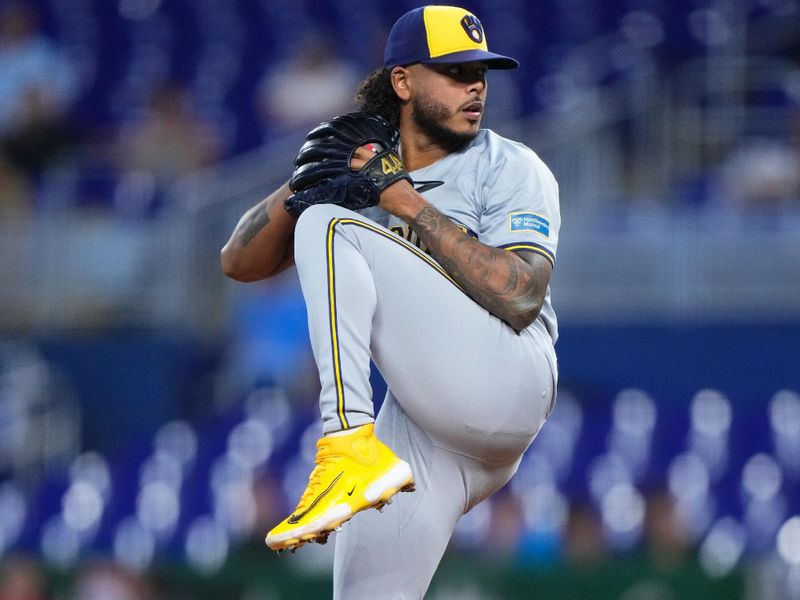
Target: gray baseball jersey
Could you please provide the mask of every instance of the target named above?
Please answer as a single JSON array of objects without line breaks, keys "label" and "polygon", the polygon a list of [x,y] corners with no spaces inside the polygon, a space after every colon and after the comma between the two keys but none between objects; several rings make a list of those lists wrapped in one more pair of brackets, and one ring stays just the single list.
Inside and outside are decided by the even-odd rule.
[{"label": "gray baseball jersey", "polygon": [[[490,246],[516,251],[532,251],[545,256],[554,266],[560,226],[560,214],[557,182],[548,167],[532,150],[523,144],[503,137],[488,129],[483,129],[463,152],[451,154],[424,168],[411,172],[417,190],[440,211],[462,227],[467,234]],[[376,207],[362,212],[420,248],[420,240],[406,223]],[[551,302],[549,285],[540,317],[555,344],[558,334],[557,320]]]},{"label": "gray baseball jersey", "polygon": [[[519,333],[472,300],[420,246],[405,224],[378,210],[362,215],[334,205],[315,205],[303,212],[295,228],[295,259],[308,311],[310,335],[321,383],[320,403],[324,433],[372,422],[374,414],[369,376],[372,359],[388,384],[388,393],[376,422],[376,435],[411,465],[417,489],[413,494],[399,494],[382,515],[373,510],[356,516],[337,536],[334,572],[334,598],[422,598],[460,516],[503,486],[514,473],[522,456],[551,411],[555,400],[557,369],[553,345],[558,333],[549,293],[539,319]],[[466,149],[412,173],[417,189],[435,206],[481,242],[498,247],[536,252],[554,262],[560,223],[556,183],[548,169],[530,149],[483,129]]]}]

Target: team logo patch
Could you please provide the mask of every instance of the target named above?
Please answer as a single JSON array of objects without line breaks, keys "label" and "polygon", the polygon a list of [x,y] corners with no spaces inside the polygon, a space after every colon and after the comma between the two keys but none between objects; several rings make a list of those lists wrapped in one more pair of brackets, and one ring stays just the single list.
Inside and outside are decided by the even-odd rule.
[{"label": "team logo patch", "polygon": [[546,238],[549,238],[550,226],[549,220],[539,214],[524,212],[509,213],[510,225],[510,231],[517,232],[531,231],[539,234]]},{"label": "team logo patch", "polygon": [[481,43],[484,37],[481,22],[473,15],[465,15],[460,22],[468,36],[476,43]]}]

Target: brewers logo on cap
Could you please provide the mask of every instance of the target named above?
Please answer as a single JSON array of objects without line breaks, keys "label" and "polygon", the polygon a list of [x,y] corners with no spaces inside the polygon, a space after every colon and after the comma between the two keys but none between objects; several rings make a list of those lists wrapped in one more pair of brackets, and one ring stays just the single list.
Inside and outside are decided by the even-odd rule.
[{"label": "brewers logo on cap", "polygon": [[488,51],[485,31],[477,17],[465,9],[453,6],[429,5],[409,11],[398,19],[392,28],[387,41],[383,63],[387,67],[417,63],[443,64],[476,61],[486,61],[489,69],[509,69],[518,67],[518,62],[512,58]]},{"label": "brewers logo on cap", "polygon": [[465,16],[461,19],[461,25],[470,37],[477,43],[481,43],[483,40],[483,30],[480,21],[473,15],[470,14]]}]

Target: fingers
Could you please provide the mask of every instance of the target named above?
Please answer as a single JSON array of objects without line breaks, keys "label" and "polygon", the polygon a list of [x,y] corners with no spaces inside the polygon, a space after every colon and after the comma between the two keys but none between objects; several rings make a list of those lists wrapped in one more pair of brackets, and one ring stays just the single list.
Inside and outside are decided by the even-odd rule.
[{"label": "fingers", "polygon": [[350,165],[351,169],[357,171],[361,169],[366,163],[369,160],[378,152],[378,148],[372,144],[367,144],[357,148],[354,153],[350,161]]}]

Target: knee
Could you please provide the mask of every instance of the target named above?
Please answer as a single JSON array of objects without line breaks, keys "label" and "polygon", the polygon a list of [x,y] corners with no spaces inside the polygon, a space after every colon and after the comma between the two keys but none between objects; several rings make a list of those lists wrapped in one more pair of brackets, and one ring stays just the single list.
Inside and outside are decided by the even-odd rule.
[{"label": "knee", "polygon": [[301,214],[295,226],[294,237],[294,254],[295,262],[299,268],[308,256],[317,256],[320,250],[324,248],[336,220],[344,218],[360,218],[357,213],[339,206],[330,204],[320,204],[309,207]]},{"label": "knee", "polygon": [[330,205],[315,205],[306,209],[299,217],[295,227],[295,239],[300,239],[316,235],[327,227],[333,215],[329,211]]},{"label": "knee", "polygon": [[296,239],[308,236],[308,235],[315,236],[321,233],[327,232],[333,219],[360,217],[355,212],[337,205],[329,204],[318,204],[309,207],[303,212],[296,223],[295,232]]}]

